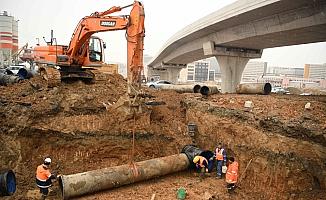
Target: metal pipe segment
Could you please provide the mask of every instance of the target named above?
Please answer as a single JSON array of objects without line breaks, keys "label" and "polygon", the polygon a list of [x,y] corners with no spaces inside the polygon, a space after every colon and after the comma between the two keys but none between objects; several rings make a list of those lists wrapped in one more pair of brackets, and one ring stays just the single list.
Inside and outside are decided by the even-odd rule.
[{"label": "metal pipe segment", "polygon": [[215,94],[219,93],[217,86],[202,86],[200,90],[200,92],[201,94],[206,96],[211,94]]},{"label": "metal pipe segment", "polygon": [[270,83],[246,83],[244,84],[239,84],[236,89],[236,92],[239,94],[260,94],[267,95],[271,93],[271,91],[272,87]]},{"label": "metal pipe segment", "polygon": [[173,90],[179,93],[199,93],[201,86],[199,85],[163,85],[159,87],[161,88],[159,89],[166,90]]},{"label": "metal pipe segment", "polygon": [[125,185],[173,173],[185,170],[188,168],[190,163],[188,157],[185,153],[178,154],[139,162],[130,165],[130,164],[95,170],[81,173],[68,175],[64,175],[59,178],[59,182],[62,193],[62,199],[68,199],[74,197],[80,196]]},{"label": "metal pipe segment", "polygon": [[8,75],[6,74],[0,73],[0,85],[6,85],[4,86],[19,82],[22,80],[19,76],[12,75]]}]

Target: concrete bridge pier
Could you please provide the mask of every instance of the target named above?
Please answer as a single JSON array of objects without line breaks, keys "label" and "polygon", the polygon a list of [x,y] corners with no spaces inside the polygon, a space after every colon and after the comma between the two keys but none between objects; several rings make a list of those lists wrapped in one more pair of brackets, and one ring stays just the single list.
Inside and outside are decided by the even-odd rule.
[{"label": "concrete bridge pier", "polygon": [[245,67],[249,60],[249,58],[240,57],[222,56],[215,56],[219,64],[221,71],[221,77],[222,81],[221,84],[221,88],[223,93],[235,93],[237,85],[240,84],[241,78]]},{"label": "concrete bridge pier", "polygon": [[211,56],[215,56],[219,64],[221,71],[221,77],[222,81],[221,83],[222,89],[222,93],[235,93],[237,85],[239,84],[241,80],[242,74],[246,65],[251,58],[260,58],[262,54],[263,50],[257,49],[250,49],[235,47],[228,47],[219,45],[215,45],[214,41],[209,41],[205,43],[204,42],[203,47],[204,55],[208,57]]}]

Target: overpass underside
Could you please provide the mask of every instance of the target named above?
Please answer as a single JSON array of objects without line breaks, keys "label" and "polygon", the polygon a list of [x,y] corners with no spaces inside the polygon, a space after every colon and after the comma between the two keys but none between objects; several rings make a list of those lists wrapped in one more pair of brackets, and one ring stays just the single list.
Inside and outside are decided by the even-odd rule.
[{"label": "overpass underside", "polygon": [[[252,10],[206,26],[193,32],[189,29],[187,34],[181,34],[167,47],[166,47],[152,64],[153,68],[159,68],[163,66],[154,62],[160,60],[163,62],[179,64],[185,64],[208,57],[216,57],[221,69],[222,77],[222,91],[231,93],[235,92],[235,88],[239,84],[244,68],[249,60],[253,58],[260,58],[264,49],[269,48],[292,45],[326,41],[326,0],[315,0],[315,1],[301,0],[293,1],[287,0],[281,1],[274,1],[274,3],[256,8]],[[195,29],[196,25],[190,25]],[[252,4],[256,2],[251,0]]]}]

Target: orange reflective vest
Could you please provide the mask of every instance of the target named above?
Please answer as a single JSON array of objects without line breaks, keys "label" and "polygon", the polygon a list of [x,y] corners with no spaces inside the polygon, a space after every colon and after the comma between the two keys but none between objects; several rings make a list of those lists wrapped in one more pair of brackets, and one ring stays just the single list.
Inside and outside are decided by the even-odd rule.
[{"label": "orange reflective vest", "polygon": [[199,162],[197,163],[201,168],[205,167],[204,163],[205,161],[208,166],[208,162],[206,158],[202,156],[199,156]]},{"label": "orange reflective vest", "polygon": [[238,164],[235,160],[233,163],[228,166],[226,174],[226,182],[229,183],[236,183],[238,178]]},{"label": "orange reflective vest", "polygon": [[217,148],[216,149],[216,153],[215,151],[216,156],[216,160],[223,160],[223,153],[224,149],[222,147],[221,149]]},{"label": "orange reflective vest", "polygon": [[48,180],[51,175],[50,170],[48,169],[46,169],[42,166],[44,165],[40,165],[37,167],[36,174],[36,178],[41,181],[45,181]]}]

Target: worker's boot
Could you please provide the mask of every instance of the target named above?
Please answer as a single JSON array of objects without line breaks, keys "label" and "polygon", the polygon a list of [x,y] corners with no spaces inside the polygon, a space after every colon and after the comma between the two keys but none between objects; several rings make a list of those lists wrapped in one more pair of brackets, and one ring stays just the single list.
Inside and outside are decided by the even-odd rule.
[{"label": "worker's boot", "polygon": [[230,194],[235,194],[235,185],[233,184],[234,185],[230,185],[227,187],[229,195]]}]

